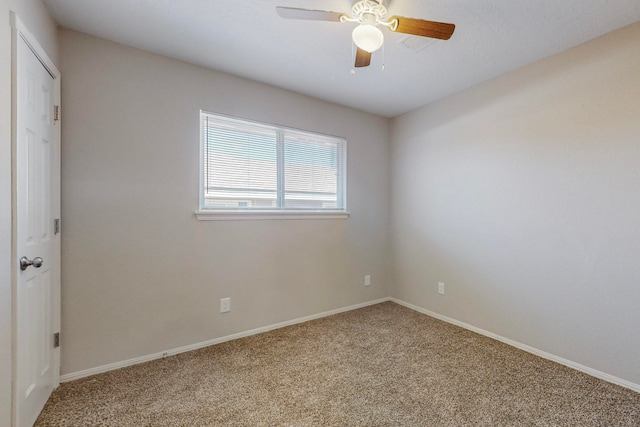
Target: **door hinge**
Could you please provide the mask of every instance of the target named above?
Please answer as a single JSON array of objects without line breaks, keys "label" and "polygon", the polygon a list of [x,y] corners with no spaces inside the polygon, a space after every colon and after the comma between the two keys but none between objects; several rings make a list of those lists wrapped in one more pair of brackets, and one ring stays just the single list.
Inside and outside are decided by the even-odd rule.
[{"label": "door hinge", "polygon": [[55,105],[54,108],[54,112],[53,117],[54,115],[54,121],[58,121],[60,120],[61,110],[59,105]]},{"label": "door hinge", "polygon": [[60,221],[62,221],[58,218],[59,219],[54,219],[54,235],[60,233]]},{"label": "door hinge", "polygon": [[54,348],[58,348],[60,345],[60,334],[59,332],[54,334],[54,341],[53,339],[54,344]]}]

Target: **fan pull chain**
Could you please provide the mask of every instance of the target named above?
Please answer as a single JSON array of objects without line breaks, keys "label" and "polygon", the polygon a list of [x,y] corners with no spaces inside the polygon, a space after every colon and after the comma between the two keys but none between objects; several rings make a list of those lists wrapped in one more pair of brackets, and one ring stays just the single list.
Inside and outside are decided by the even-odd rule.
[{"label": "fan pull chain", "polygon": [[[355,61],[355,47],[354,43],[350,43],[352,44],[352,56],[351,63],[353,64]],[[355,75],[355,69],[353,66],[350,71],[351,76],[352,75]]]},{"label": "fan pull chain", "polygon": [[384,72],[385,68],[385,47],[383,43],[382,48],[382,61],[381,72]]}]

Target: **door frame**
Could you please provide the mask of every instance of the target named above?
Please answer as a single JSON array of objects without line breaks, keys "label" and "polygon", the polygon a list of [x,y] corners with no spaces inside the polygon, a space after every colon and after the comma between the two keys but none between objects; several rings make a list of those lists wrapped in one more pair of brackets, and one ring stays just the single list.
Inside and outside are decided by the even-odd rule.
[{"label": "door frame", "polygon": [[[16,233],[17,229],[17,179],[17,117],[18,113],[17,104],[17,87],[18,43],[22,39],[54,79],[53,104],[59,106],[61,97],[60,72],[35,37],[20,20],[16,13],[12,11],[10,17],[12,38],[11,53],[12,98],[11,109],[12,115],[11,119],[12,183],[12,231],[11,246],[12,324],[12,425],[16,424],[17,416],[17,313],[18,258]],[[54,330],[60,332],[61,306],[61,249],[60,240],[61,232],[53,236],[52,278],[53,324]],[[53,138],[54,149],[51,158],[52,178],[51,187],[52,218],[60,218],[60,180],[61,120],[54,121]],[[54,386],[58,387],[60,380],[60,347],[56,347],[53,353]]]}]

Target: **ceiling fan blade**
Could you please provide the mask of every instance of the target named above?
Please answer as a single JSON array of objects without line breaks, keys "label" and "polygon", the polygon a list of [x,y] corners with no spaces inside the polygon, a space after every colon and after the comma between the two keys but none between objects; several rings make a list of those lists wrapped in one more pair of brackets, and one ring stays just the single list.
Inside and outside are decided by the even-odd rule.
[{"label": "ceiling fan blade", "polygon": [[455,25],[453,24],[430,21],[394,16],[389,20],[398,19],[398,25],[394,32],[397,32],[425,37],[447,40],[451,37],[455,29]]},{"label": "ceiling fan blade", "polygon": [[312,10],[306,9],[277,6],[276,10],[279,16],[286,19],[318,20],[323,21],[329,21],[340,22],[340,17],[345,14],[342,13],[318,10]]},{"label": "ceiling fan blade", "polygon": [[355,67],[365,67],[370,65],[371,57],[371,53],[359,48],[357,48],[355,62]]}]

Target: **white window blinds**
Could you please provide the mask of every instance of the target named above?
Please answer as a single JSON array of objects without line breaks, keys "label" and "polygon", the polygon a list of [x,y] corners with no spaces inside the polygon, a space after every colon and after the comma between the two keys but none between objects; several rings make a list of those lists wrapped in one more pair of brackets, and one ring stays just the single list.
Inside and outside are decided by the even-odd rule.
[{"label": "white window blinds", "polygon": [[345,161],[346,141],[341,138],[257,123],[201,112],[202,180],[201,209],[240,210],[284,210],[345,211]]}]

